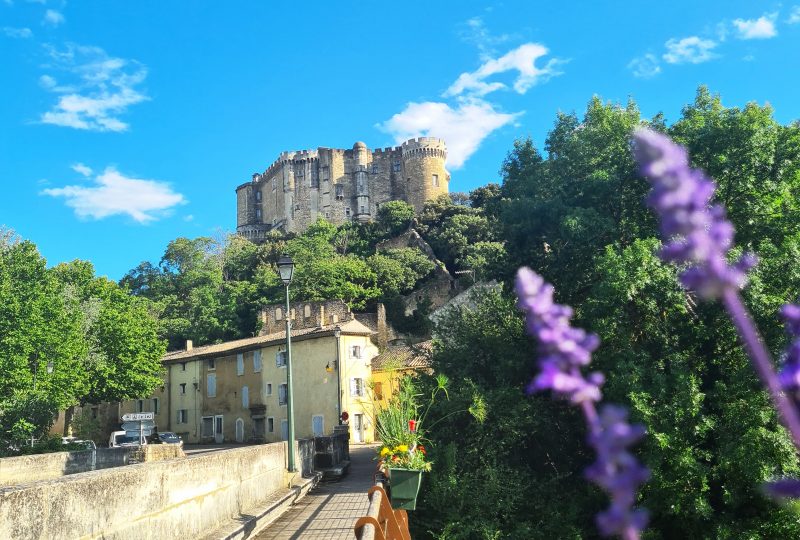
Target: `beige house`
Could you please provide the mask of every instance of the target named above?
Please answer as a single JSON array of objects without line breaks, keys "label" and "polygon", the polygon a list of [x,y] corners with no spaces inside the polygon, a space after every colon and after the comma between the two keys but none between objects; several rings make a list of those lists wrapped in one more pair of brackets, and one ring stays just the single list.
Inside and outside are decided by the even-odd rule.
[{"label": "beige house", "polygon": [[[163,359],[165,368],[164,385],[148,398],[123,402],[119,412],[154,412],[159,431],[175,431],[188,443],[255,442],[274,442],[287,439],[287,377],[285,331],[277,331],[285,322],[280,307],[274,306],[262,313],[266,333],[259,336],[195,348],[190,341],[184,350],[167,353]],[[367,386],[371,376],[371,361],[379,352],[369,337],[374,333],[338,303],[302,303],[293,305],[292,356],[295,432],[297,438],[329,434],[339,422],[340,412],[347,412],[352,443],[374,441],[372,402]]]}]

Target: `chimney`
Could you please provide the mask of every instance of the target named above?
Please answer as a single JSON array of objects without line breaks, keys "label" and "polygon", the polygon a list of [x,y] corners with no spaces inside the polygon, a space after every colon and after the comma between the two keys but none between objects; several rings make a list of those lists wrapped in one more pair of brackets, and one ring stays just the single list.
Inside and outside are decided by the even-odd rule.
[{"label": "chimney", "polygon": [[191,340],[186,340],[186,348],[185,346],[186,351],[191,351],[193,348],[193,341]]}]

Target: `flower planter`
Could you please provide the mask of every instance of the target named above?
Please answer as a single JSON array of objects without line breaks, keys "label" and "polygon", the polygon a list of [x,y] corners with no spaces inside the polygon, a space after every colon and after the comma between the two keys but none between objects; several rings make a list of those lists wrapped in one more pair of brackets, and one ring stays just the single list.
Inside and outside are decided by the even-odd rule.
[{"label": "flower planter", "polygon": [[419,470],[400,469],[389,467],[389,480],[391,505],[393,509],[415,510],[417,495],[419,491],[423,471]]}]

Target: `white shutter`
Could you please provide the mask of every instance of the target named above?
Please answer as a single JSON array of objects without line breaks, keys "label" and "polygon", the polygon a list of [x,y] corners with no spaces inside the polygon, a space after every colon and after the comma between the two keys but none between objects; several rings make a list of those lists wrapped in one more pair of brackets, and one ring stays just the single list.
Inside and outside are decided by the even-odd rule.
[{"label": "white shutter", "polygon": [[350,395],[353,396],[357,396],[357,383],[355,378],[351,378],[350,383]]}]

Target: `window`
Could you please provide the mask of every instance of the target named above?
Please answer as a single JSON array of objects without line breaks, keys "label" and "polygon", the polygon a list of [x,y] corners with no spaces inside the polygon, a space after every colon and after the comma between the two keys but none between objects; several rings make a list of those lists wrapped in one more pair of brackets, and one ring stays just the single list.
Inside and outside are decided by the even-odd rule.
[{"label": "window", "polygon": [[316,168],[312,168],[311,173],[311,187],[314,188],[319,188],[319,179],[318,172]]},{"label": "window", "polygon": [[[256,191],[255,196],[256,202],[261,202],[262,196],[260,189],[259,191]],[[274,190],[274,186],[273,184],[273,188]]]},{"label": "window", "polygon": [[271,187],[272,191],[276,191],[276,178],[272,178],[271,183]]},{"label": "window", "polygon": [[307,303],[304,307],[304,317],[307,318],[311,317],[311,306],[308,304]]},{"label": "window", "polygon": [[322,167],[321,168],[321,173],[323,180],[327,180],[329,177],[329,166],[324,166]]},{"label": "window", "polygon": [[377,164],[373,163],[372,168],[372,173],[374,174],[378,174],[379,170],[379,168]]},{"label": "window", "polygon": [[257,208],[256,211],[256,220],[261,221],[262,217],[262,213],[260,208]]},{"label": "window", "polygon": [[177,412],[177,418],[176,420],[178,424],[183,424],[188,423],[188,410],[186,409],[179,409]]},{"label": "window", "polygon": [[433,174],[432,177],[432,184],[434,187],[438,187],[439,185],[439,178],[437,174]]},{"label": "window", "polygon": [[216,374],[207,374],[207,397],[216,397]]},{"label": "window", "polygon": [[271,396],[272,394],[272,383],[266,383],[266,385],[265,392],[267,396]]},{"label": "window", "polygon": [[283,313],[281,308],[277,308],[275,312],[275,316],[276,320],[282,320],[283,316]]},{"label": "window", "polygon": [[312,432],[314,437],[322,437],[324,434],[324,415],[312,415]]},{"label": "window", "polygon": [[284,419],[285,420],[281,420],[281,439],[285,441],[286,440],[288,440],[288,421]]},{"label": "window", "polygon": [[98,417],[98,407],[92,407],[91,410],[91,418],[93,419],[97,419]]},{"label": "window", "polygon": [[159,402],[158,398],[153,398],[153,410],[154,414],[159,414]]},{"label": "window", "polygon": [[351,378],[351,387],[350,389],[352,397],[364,397],[364,382],[362,378]]},{"label": "window", "polygon": [[374,382],[374,395],[376,400],[383,400],[382,383],[380,382]]},{"label": "window", "polygon": [[344,186],[341,184],[336,184],[335,187],[335,198],[338,200],[342,200],[344,196]]},{"label": "window", "polygon": [[345,215],[346,217],[350,217],[351,215],[351,208],[349,207],[345,207]]},{"label": "window", "polygon": [[179,386],[179,391],[180,395],[185,395],[186,393],[186,383],[180,383]]},{"label": "window", "polygon": [[144,401],[142,400],[138,400],[137,405],[137,412],[144,412]]},{"label": "window", "polygon": [[267,418],[267,432],[272,433],[274,432],[274,417],[271,417]]},{"label": "window", "polygon": [[395,172],[399,172],[401,169],[401,165],[400,161],[395,161],[392,166],[392,170]]},{"label": "window", "polygon": [[214,434],[214,419],[211,415],[207,417],[202,417],[201,426],[201,437],[212,437]]},{"label": "window", "polygon": [[243,386],[241,396],[242,394],[242,407],[245,409],[249,408],[249,390],[248,386]]},{"label": "window", "polygon": [[181,362],[180,364],[181,368],[181,371],[184,372],[186,371],[187,363],[185,362]]},{"label": "window", "polygon": [[207,360],[207,369],[210,370],[215,370],[215,359],[212,358]]},{"label": "window", "polygon": [[361,346],[359,345],[352,345],[350,349],[350,357],[359,359],[362,357],[361,354]]},{"label": "window", "polygon": [[279,351],[276,355],[276,367],[285,367],[286,365],[286,352],[284,351]]},{"label": "window", "polygon": [[253,354],[253,365],[254,373],[261,372],[262,368],[262,364],[261,351],[256,349]]},{"label": "window", "polygon": [[279,387],[279,405],[286,405],[288,400],[287,398],[288,396],[288,389],[287,384],[280,384]]},{"label": "window", "polygon": [[238,353],[236,358],[237,362],[237,375],[241,377],[244,373],[244,366],[243,353]]}]

